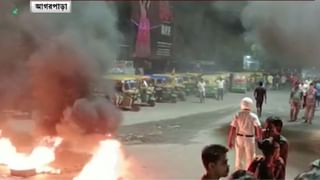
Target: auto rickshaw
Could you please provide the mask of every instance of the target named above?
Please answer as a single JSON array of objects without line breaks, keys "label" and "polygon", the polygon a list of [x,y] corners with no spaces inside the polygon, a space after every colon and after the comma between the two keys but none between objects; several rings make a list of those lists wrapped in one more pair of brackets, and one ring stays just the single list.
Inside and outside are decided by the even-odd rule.
[{"label": "auto rickshaw", "polygon": [[115,93],[111,99],[115,106],[119,107],[119,108],[124,110],[139,111],[140,107],[138,103],[138,97],[139,93],[137,77],[125,75],[109,75],[105,77],[105,79],[112,80],[115,84]]},{"label": "auto rickshaw", "polygon": [[206,97],[211,97],[217,99],[218,91],[218,85],[217,81],[219,77],[218,75],[203,75],[202,78],[206,83]]},{"label": "auto rickshaw", "polygon": [[149,76],[141,75],[137,75],[136,78],[138,79],[139,85],[139,92],[140,105],[143,106],[149,106],[154,107],[156,103],[155,94],[155,88],[152,82],[151,81],[151,77]]},{"label": "auto rickshaw", "polygon": [[174,90],[176,94],[178,99],[182,101],[185,101],[186,99],[185,87],[183,83],[183,77],[181,75],[175,74],[157,74],[161,76],[166,76],[166,77],[171,80],[167,81],[170,83],[168,85],[173,87]]},{"label": "auto rickshaw", "polygon": [[233,73],[233,76],[231,82],[232,80],[232,85],[231,90],[232,92],[241,93],[245,93],[247,92],[249,87],[248,78],[249,78],[248,74],[244,73],[240,73],[242,72],[238,73]]},{"label": "auto rickshaw", "polygon": [[156,102],[167,102],[176,103],[177,101],[177,96],[174,85],[173,87],[172,84],[173,79],[169,77],[171,76],[156,74],[158,75],[152,75],[151,78],[153,80],[155,87],[155,94]]},{"label": "auto rickshaw", "polygon": [[196,73],[181,73],[183,74],[179,74],[183,79],[183,83],[185,87],[185,91],[186,95],[196,95],[198,91],[197,90],[197,83],[201,75],[202,74]]}]

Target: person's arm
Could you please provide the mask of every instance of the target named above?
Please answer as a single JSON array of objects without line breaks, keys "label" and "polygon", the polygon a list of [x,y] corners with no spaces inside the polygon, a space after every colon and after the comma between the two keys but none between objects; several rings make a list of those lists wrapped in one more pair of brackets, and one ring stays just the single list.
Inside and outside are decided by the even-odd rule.
[{"label": "person's arm", "polygon": [[236,134],[236,132],[237,128],[236,130],[237,124],[236,126],[237,121],[237,117],[236,115],[233,119],[233,120],[230,125],[229,129],[228,138],[228,148],[231,149],[234,147],[234,141]]},{"label": "person's arm", "polygon": [[254,94],[254,98],[257,99],[257,96],[256,98],[257,94],[257,89],[255,87]]},{"label": "person's arm", "polygon": [[257,116],[254,121],[255,134],[257,142],[258,141],[260,141],[262,137],[262,131],[261,124]]},{"label": "person's arm", "polygon": [[265,90],[264,98],[265,100],[265,104],[267,104],[267,91]]},{"label": "person's arm", "polygon": [[256,170],[257,162],[256,161],[252,161],[247,170],[249,172],[253,174],[254,174]]},{"label": "person's arm", "polygon": [[260,134],[262,134],[262,130],[260,126],[255,126],[255,133],[257,141],[261,140],[262,139],[262,135]]},{"label": "person's arm", "polygon": [[236,133],[236,127],[235,127],[231,125],[229,129],[228,138],[228,148],[231,149],[234,147],[234,141]]},{"label": "person's arm", "polygon": [[289,104],[291,104],[293,96],[293,91],[291,91],[289,100]]},{"label": "person's arm", "polygon": [[281,151],[283,152],[281,154],[284,161],[285,166],[287,162],[288,152],[289,147],[288,142],[287,142],[283,144],[281,148],[283,149]]}]

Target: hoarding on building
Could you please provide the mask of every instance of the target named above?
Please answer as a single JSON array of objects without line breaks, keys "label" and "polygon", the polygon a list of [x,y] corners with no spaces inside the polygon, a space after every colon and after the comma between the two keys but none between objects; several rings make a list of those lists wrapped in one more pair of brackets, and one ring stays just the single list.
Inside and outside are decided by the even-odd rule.
[{"label": "hoarding on building", "polygon": [[[135,35],[134,42],[132,42],[133,46],[134,46],[132,54],[134,58],[151,59],[155,59],[170,58],[172,54],[173,29],[173,25],[172,21],[173,19],[169,1],[150,1],[145,4],[142,4],[141,1],[132,1],[132,18],[131,20],[134,26],[134,33]],[[148,47],[151,47],[149,52]],[[146,18],[143,17],[146,15]]]}]

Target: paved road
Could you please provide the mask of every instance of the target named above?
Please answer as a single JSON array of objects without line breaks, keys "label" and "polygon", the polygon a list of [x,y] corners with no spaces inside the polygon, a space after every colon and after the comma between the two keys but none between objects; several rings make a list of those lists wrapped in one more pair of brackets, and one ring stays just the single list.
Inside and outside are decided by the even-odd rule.
[{"label": "paved road", "polygon": [[[225,109],[214,112],[210,115],[206,116],[194,116],[195,122],[207,124],[201,127],[194,126],[196,130],[188,132],[194,136],[188,136],[186,132],[183,134],[189,138],[188,142],[182,140],[178,141],[170,141],[170,137],[166,139],[166,143],[153,143],[136,145],[127,147],[130,157],[135,161],[135,167],[136,177],[141,177],[149,179],[192,179],[199,178],[203,170],[200,160],[200,153],[202,148],[206,145],[212,143],[226,144],[226,136],[228,125],[232,117],[233,112],[235,112],[234,107],[238,105],[239,99],[245,95],[230,94],[229,99],[222,103],[220,102]],[[288,180],[294,178],[296,174],[305,169],[310,162],[319,157],[319,150],[320,142],[319,140],[320,134],[317,130],[320,128],[319,117],[319,112],[316,112],[316,118],[312,126],[301,123],[301,121],[294,123],[287,122],[288,118],[289,109],[287,92],[269,92],[268,101],[264,106],[262,121],[269,115],[276,115],[282,117],[285,123],[284,132],[290,142],[290,148],[287,175]],[[181,124],[181,129],[185,129],[186,124],[191,123],[180,117],[180,120],[174,119]],[[234,158],[234,151],[229,152],[229,158],[231,166],[231,170],[233,170]],[[176,135],[183,135],[178,133],[180,130],[176,130]],[[139,128],[136,124],[132,129]],[[147,127],[147,122],[143,125]],[[218,106],[216,103],[214,107]],[[143,127],[141,123],[140,128]],[[160,171],[163,173],[158,173]]]},{"label": "paved road", "polygon": [[[200,158],[201,149],[206,145],[212,143],[226,144],[226,135],[228,127],[233,115],[238,108],[240,99],[245,96],[251,96],[251,93],[246,95],[242,94],[228,94],[223,102],[218,102],[214,100],[209,100],[204,104],[197,103],[197,99],[191,98],[186,102],[174,104],[159,104],[154,108],[144,108],[139,112],[124,112],[124,124],[120,130],[120,135],[124,145],[127,161],[130,165],[127,170],[129,173],[126,177],[130,179],[197,179],[202,175],[203,170]],[[288,138],[290,142],[290,148],[288,164],[287,178],[291,179],[299,172],[303,170],[313,160],[319,157],[320,135],[317,130],[320,128],[319,117],[319,112],[316,113],[316,119],[314,125],[310,126],[300,122],[294,123],[287,123],[289,109],[287,92],[270,92],[268,96],[268,102],[264,107],[262,122],[268,115],[276,115],[280,116],[284,119],[285,123],[284,133]],[[57,156],[57,160],[54,164],[58,167],[62,168],[64,173],[58,176],[38,176],[30,179],[47,179],[45,180],[71,179],[81,168],[84,163],[88,160],[89,156],[86,154],[63,150],[58,152]],[[234,162],[234,153],[232,150],[228,155],[232,171]]]}]

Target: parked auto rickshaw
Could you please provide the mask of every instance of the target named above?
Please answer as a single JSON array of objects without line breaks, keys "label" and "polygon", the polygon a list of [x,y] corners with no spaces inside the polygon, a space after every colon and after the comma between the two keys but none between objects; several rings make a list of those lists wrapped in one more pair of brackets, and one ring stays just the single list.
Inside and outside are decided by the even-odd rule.
[{"label": "parked auto rickshaw", "polygon": [[186,100],[186,96],[185,87],[183,83],[183,77],[181,75],[175,74],[158,74],[164,76],[165,76],[171,80],[169,82],[168,80],[170,86],[173,86],[176,93],[178,99],[182,101],[185,101]]},{"label": "parked auto rickshaw", "polygon": [[186,90],[185,86],[183,82],[183,76],[179,75],[173,75],[174,81],[173,85],[175,86],[175,89],[179,100],[184,101],[186,101]]},{"label": "parked auto rickshaw", "polygon": [[151,78],[154,82],[155,88],[155,94],[156,102],[167,102],[176,103],[177,101],[177,95],[175,89],[175,88],[172,84],[173,78],[170,78],[170,76],[157,74],[159,75],[152,75]]},{"label": "parked auto rickshaw", "polygon": [[196,73],[181,73],[183,74],[179,74],[183,79],[183,85],[184,83],[186,95],[196,95],[198,91],[197,90],[197,83],[201,75],[202,74]]},{"label": "parked auto rickshaw", "polygon": [[249,86],[248,79],[248,74],[244,73],[240,73],[242,72],[238,73],[233,73],[232,84],[231,90],[232,92],[241,93],[246,93],[249,87],[247,86]]},{"label": "parked auto rickshaw", "polygon": [[219,77],[218,75],[203,75],[202,78],[206,83],[206,97],[211,97],[216,99],[217,98],[218,90],[218,85],[217,81]]},{"label": "parked auto rickshaw", "polygon": [[136,76],[139,82],[139,87],[140,91],[139,95],[140,103],[141,106],[155,106],[156,99],[155,98],[155,88],[152,82],[151,83],[151,78],[150,76],[146,76],[138,75]]},{"label": "parked auto rickshaw", "polygon": [[139,93],[137,77],[125,75],[109,75],[104,78],[111,80],[115,83],[115,93],[111,99],[115,106],[119,107],[119,108],[124,110],[139,111],[140,107],[138,103],[138,97]]}]

